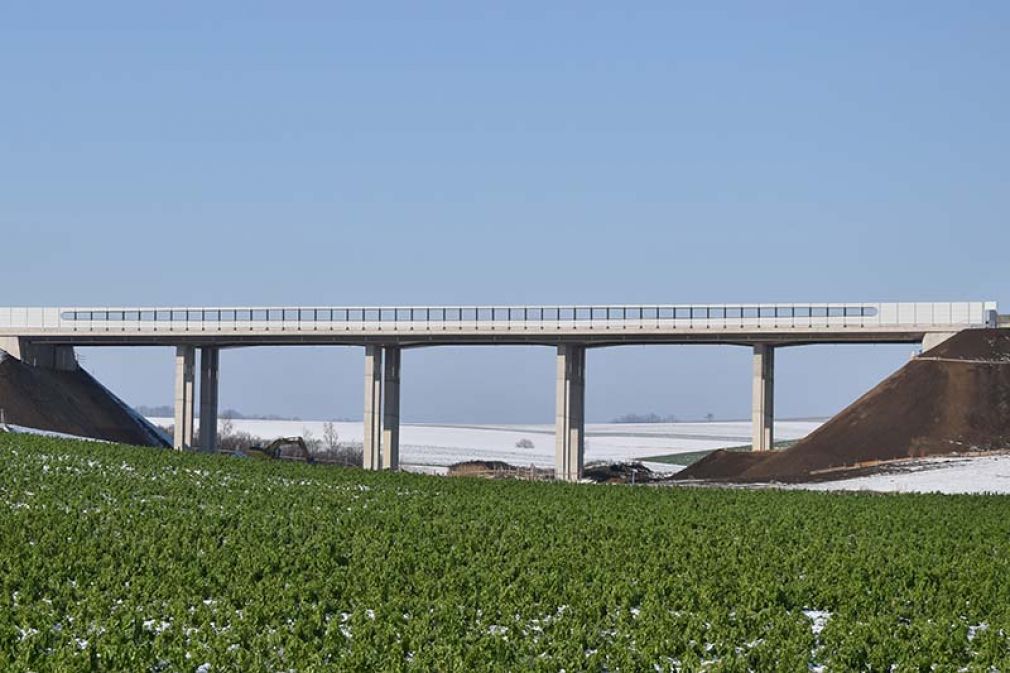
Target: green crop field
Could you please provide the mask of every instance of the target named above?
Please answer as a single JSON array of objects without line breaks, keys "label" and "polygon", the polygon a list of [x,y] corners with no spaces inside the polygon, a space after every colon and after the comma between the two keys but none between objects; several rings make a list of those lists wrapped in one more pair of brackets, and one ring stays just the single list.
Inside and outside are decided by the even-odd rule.
[{"label": "green crop field", "polygon": [[567,671],[981,671],[1010,669],[1010,500],[983,496],[896,496],[479,481],[264,462],[0,434],[0,671],[210,671]]}]

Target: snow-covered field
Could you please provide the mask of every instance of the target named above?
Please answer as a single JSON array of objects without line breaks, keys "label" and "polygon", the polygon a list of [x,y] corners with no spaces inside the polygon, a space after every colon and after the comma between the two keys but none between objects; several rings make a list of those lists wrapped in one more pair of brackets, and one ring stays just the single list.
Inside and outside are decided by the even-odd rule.
[{"label": "snow-covered field", "polygon": [[[401,463],[406,467],[435,471],[457,462],[476,459],[504,461],[519,466],[554,467],[554,427],[550,425],[437,425],[403,424],[401,428]],[[749,444],[751,440],[751,425],[749,421],[628,424],[588,424],[586,430],[586,461],[606,460],[625,461],[653,456],[700,451]],[[244,431],[268,440],[284,436],[301,436],[322,439],[324,421],[242,420],[231,421],[235,431]],[[781,421],[776,423],[776,439],[799,439],[820,425],[819,421]],[[359,422],[334,422],[341,442],[362,443],[364,426]],[[662,472],[676,472],[678,466],[662,463],[646,463],[650,468]],[[172,419],[150,418],[153,423],[165,426],[172,424]],[[525,439],[533,443],[533,448],[517,448],[517,443]]]},{"label": "snow-covered field", "polygon": [[885,467],[877,474],[843,480],[788,486],[808,490],[829,490],[936,493],[989,493],[1010,494],[1010,454],[972,457],[944,457],[923,459]]}]

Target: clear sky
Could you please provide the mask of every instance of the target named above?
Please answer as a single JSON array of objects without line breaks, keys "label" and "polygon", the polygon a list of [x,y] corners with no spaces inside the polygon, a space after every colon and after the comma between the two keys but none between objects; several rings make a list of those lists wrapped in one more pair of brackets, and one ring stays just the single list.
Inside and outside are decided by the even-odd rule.
[{"label": "clear sky", "polygon": [[[586,303],[995,299],[1010,309],[1007,281],[1010,132],[1010,4],[1003,2],[396,3],[100,2],[6,3],[0,15],[0,305]],[[749,352],[731,347],[628,348],[591,352],[588,364],[589,419],[602,421],[626,412],[743,417],[749,413]],[[545,348],[411,350],[404,358],[403,416],[414,421],[549,421],[553,413],[553,354]],[[243,410],[320,417],[360,417],[362,365],[359,348],[230,350],[222,356],[222,405]],[[783,417],[831,414],[908,358],[909,347],[819,347],[785,350],[779,355],[778,410]],[[85,350],[85,365],[130,403],[167,404],[173,392],[170,350]]]}]

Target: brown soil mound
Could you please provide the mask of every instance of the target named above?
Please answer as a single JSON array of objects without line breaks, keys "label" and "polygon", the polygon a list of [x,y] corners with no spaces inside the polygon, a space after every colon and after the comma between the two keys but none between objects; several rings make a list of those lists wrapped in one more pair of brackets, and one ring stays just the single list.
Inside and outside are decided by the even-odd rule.
[{"label": "brown soil mound", "polygon": [[0,351],[0,407],[8,424],[116,442],[146,446],[167,446],[168,444],[155,428],[139,416],[83,369],[69,372],[32,367]]},{"label": "brown soil mound", "polygon": [[715,453],[677,475],[681,478],[707,478],[736,481],[802,481],[817,477],[819,471],[905,458],[1010,448],[1010,331],[993,329],[965,330],[907,364],[808,436],[788,449],[763,455],[751,464],[740,463],[740,471],[722,470]]},{"label": "brown soil mound", "polygon": [[503,461],[494,461],[474,460],[460,462],[450,465],[448,471],[448,476],[486,476],[497,472],[510,471],[516,470],[513,466]]},{"label": "brown soil mound", "polygon": [[716,450],[676,474],[675,479],[693,479],[726,480],[734,479],[747,470],[775,454],[768,452],[760,452]]},{"label": "brown soil mound", "polygon": [[448,469],[447,476],[479,477],[497,479],[518,479],[539,480],[553,477],[553,470],[548,470],[532,466],[526,467],[515,466],[503,461],[473,460],[452,464]]},{"label": "brown soil mound", "polygon": [[988,329],[984,330],[965,330],[921,355],[920,358],[938,358],[962,360],[978,360],[990,362],[1010,362],[1010,329]]}]

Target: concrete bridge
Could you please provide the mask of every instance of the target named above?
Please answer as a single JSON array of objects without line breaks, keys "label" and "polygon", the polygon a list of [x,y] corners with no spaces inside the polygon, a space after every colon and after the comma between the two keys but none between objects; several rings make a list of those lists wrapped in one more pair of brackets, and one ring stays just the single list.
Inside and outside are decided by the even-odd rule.
[{"label": "concrete bridge", "polygon": [[[221,348],[293,345],[351,345],[365,348],[364,403],[364,468],[397,470],[399,461],[399,399],[401,351],[405,348],[444,345],[542,345],[556,348],[556,474],[564,480],[581,478],[584,452],[584,403],[586,349],[626,344],[730,344],[753,348],[753,445],[756,451],[773,448],[774,353],[777,348],[811,344],[875,343],[914,343],[929,348],[963,329],[995,327],[999,318],[995,301],[911,303],[800,303],[760,304],[347,307],[0,307],[0,348],[32,365],[54,368],[76,368],[74,346],[167,346],[176,347],[175,448],[214,450],[218,410],[219,353]],[[196,353],[200,352],[200,437],[195,439]]]}]

